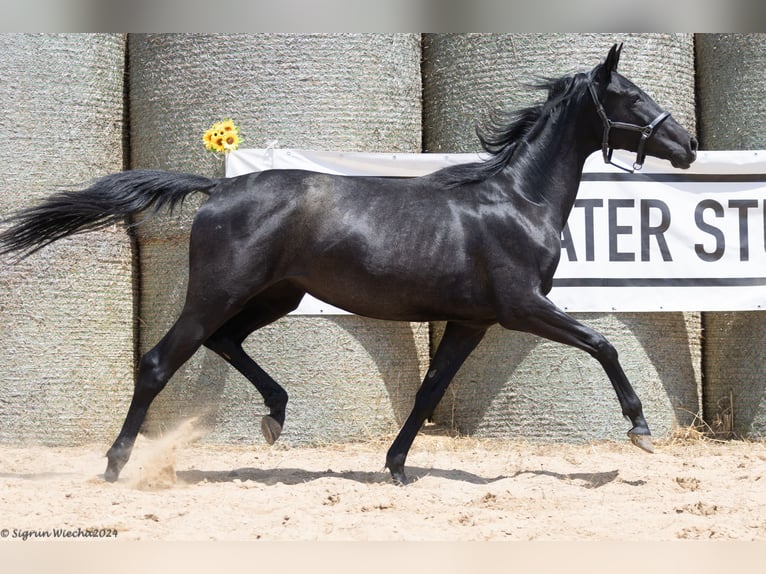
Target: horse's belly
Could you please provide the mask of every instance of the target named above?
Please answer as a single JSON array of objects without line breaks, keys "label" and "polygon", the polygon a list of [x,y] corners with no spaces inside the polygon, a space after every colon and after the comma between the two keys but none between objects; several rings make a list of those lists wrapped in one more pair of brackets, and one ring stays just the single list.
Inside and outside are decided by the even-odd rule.
[{"label": "horse's belly", "polygon": [[447,320],[493,320],[494,314],[485,291],[477,283],[442,277],[382,276],[361,276],[343,271],[317,277],[303,285],[307,292],[318,299],[355,314],[380,319],[414,321]]}]

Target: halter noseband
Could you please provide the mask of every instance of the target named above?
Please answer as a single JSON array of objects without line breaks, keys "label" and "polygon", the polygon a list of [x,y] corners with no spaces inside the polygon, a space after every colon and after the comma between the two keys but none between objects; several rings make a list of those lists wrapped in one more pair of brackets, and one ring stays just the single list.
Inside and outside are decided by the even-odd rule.
[{"label": "halter noseband", "polygon": [[[630,173],[634,171],[638,171],[642,168],[646,154],[644,150],[646,142],[650,139],[653,134],[655,129],[666,119],[670,116],[670,112],[664,111],[655,118],[651,123],[644,126],[640,126],[635,124],[611,121],[607,116],[603,106],[599,100],[592,82],[589,82],[589,89],[595,104],[597,112],[602,121],[604,128],[602,143],[602,149],[604,162],[612,165]],[[636,158],[632,170],[611,161],[613,149],[609,146],[609,137],[611,129],[621,129],[640,133],[641,136],[636,153]]]}]

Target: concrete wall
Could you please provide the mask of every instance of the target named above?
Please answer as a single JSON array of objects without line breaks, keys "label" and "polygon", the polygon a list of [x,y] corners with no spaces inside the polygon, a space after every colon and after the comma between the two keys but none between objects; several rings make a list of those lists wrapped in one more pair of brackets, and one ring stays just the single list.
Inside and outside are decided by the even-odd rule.
[{"label": "concrete wall", "polygon": [[[492,108],[516,109],[546,98],[546,94],[528,90],[523,84],[540,77],[557,77],[569,72],[586,70],[603,60],[614,41],[625,41],[619,70],[653,97],[694,134],[695,126],[693,35],[639,34],[620,35],[602,34],[440,34],[427,36],[424,45],[424,139],[426,151],[457,152],[481,150],[472,127]],[[490,436],[510,436],[562,441],[608,439],[623,440],[629,425],[624,421],[614,391],[599,364],[585,353],[525,334],[509,332],[496,326],[489,333],[458,374],[433,418],[438,422],[452,425],[462,433]],[[577,318],[604,334],[617,347],[624,370],[644,404],[645,415],[655,436],[667,436],[677,425],[688,425],[700,408],[700,314],[665,313],[661,314],[578,314]]]},{"label": "concrete wall", "polygon": [[[132,390],[134,354],[132,254],[126,229],[117,227],[62,241],[15,265],[0,261],[0,441],[8,443],[32,442],[59,445],[106,440],[117,434]],[[2,34],[0,44],[0,215],[28,206],[63,185],[76,184],[123,169],[124,35],[54,35]]]},{"label": "concrete wall", "polygon": [[[701,148],[715,150],[766,149],[766,82],[766,37],[762,34],[698,34],[697,41],[698,80]],[[705,358],[704,389],[706,421],[719,433],[761,437],[766,436],[766,359],[762,342],[766,340],[766,321],[761,311],[730,313],[705,313],[703,320],[705,331],[703,350]]]},{"label": "concrete wall", "polygon": [[[264,147],[276,141],[282,147],[342,150],[420,152],[421,126],[420,34],[331,34],[185,35],[130,35],[131,166],[223,175],[222,159],[208,154],[200,143],[203,131],[213,122],[228,116],[235,119],[249,146]],[[416,324],[379,322],[352,316],[334,317],[289,317],[252,335],[245,348],[291,395],[282,440],[295,444],[346,440],[394,432],[409,409],[427,361],[428,328]],[[267,412],[254,387],[213,353],[202,349],[180,370],[151,408],[145,429],[155,433],[185,416],[204,412],[212,430],[207,439],[231,442],[260,440],[260,415]],[[179,218],[164,218],[138,229],[141,264],[141,353],[152,347],[172,324],[183,303],[186,282],[189,225],[194,209]],[[158,134],[162,134],[162,146],[157,145]]]}]

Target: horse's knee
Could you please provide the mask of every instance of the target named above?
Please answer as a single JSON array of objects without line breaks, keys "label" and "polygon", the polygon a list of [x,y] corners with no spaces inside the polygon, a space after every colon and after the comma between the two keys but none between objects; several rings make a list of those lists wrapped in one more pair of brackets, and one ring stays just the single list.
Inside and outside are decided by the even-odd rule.
[{"label": "horse's knee", "polygon": [[434,384],[433,380],[439,375],[436,370],[432,368],[427,375],[423,383],[416,393],[414,404],[414,410],[424,413],[429,417],[440,401],[446,389],[447,384]]},{"label": "horse's knee", "polygon": [[602,335],[596,333],[591,344],[593,356],[603,363],[614,363],[618,362],[619,354],[615,347]]}]

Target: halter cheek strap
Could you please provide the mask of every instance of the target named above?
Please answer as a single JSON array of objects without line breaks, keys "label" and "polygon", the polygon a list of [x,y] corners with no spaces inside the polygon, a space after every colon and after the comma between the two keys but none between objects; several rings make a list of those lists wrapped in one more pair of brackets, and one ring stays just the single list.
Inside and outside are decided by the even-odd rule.
[{"label": "halter cheek strap", "polygon": [[[644,147],[653,134],[655,129],[666,119],[670,116],[670,112],[664,111],[660,114],[650,123],[644,126],[634,124],[619,122],[613,122],[608,118],[602,105],[597,96],[593,83],[589,83],[589,89],[595,104],[597,112],[602,121],[604,128],[602,142],[602,150],[604,162],[612,165],[630,173],[638,171],[642,168],[646,155]],[[621,129],[640,133],[641,137],[636,152],[636,159],[634,162],[632,170],[619,164],[612,162],[612,156],[613,150],[609,144],[609,137],[612,129]]]}]

